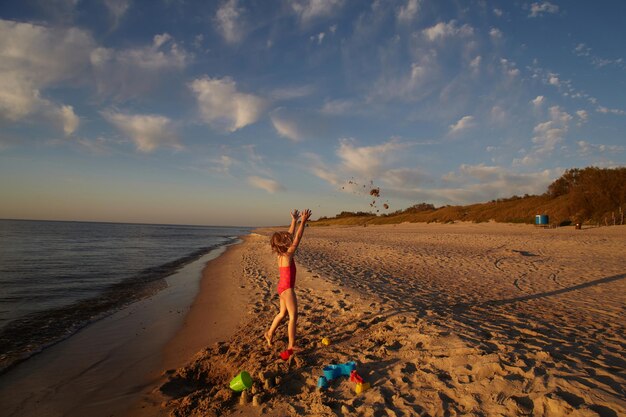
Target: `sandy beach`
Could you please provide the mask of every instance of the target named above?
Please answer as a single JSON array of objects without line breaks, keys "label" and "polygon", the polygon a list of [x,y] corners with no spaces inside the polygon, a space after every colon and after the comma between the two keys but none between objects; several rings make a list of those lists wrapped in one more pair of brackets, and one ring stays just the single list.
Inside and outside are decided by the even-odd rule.
[{"label": "sandy beach", "polygon": [[[300,351],[286,363],[277,357],[286,345],[286,328],[282,326],[271,349],[263,341],[263,334],[277,310],[275,263],[267,242],[271,229],[259,230],[247,239],[234,261],[243,270],[243,286],[251,290],[252,301],[234,295],[232,301],[247,311],[234,336],[200,350],[188,365],[167,373],[169,380],[152,394],[160,399],[160,414],[177,416],[226,415],[408,416],[419,415],[442,416],[454,415],[617,416],[626,414],[625,335],[626,285],[626,227],[575,230],[571,228],[539,229],[526,225],[478,224],[410,224],[361,228],[308,228],[297,257],[298,273],[297,290],[300,312],[298,328]],[[357,361],[357,371],[372,388],[357,396],[348,378],[333,379],[325,391],[315,389],[325,364]],[[244,369],[252,375],[255,384],[244,400],[227,387],[231,378]],[[328,347],[320,343],[322,336],[332,340]]]}]

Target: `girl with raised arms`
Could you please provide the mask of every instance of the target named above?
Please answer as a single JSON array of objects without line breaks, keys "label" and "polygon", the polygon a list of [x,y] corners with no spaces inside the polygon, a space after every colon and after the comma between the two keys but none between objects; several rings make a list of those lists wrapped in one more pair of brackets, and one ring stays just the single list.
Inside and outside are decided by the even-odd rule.
[{"label": "girl with raised arms", "polygon": [[284,317],[288,314],[289,318],[288,329],[288,348],[280,355],[283,360],[287,360],[293,353],[295,348],[297,317],[298,312],[297,307],[297,301],[295,291],[296,267],[294,260],[295,253],[301,241],[306,223],[311,215],[310,209],[305,209],[301,214],[301,220],[297,232],[294,233],[300,214],[297,209],[291,212],[291,224],[288,232],[275,232],[272,236],[270,242],[272,251],[276,253],[279,272],[279,281],[277,290],[280,302],[280,310],[273,320],[269,330],[265,333],[265,337],[269,346],[271,346],[274,333],[276,329]]}]

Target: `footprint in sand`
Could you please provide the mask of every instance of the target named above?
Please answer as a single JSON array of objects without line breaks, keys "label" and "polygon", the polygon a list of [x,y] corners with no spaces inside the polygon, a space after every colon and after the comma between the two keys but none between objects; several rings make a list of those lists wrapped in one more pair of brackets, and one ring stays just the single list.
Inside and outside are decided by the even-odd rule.
[{"label": "footprint in sand", "polygon": [[514,280],[513,284],[518,290],[523,292],[526,291],[522,288],[523,284],[524,286],[527,284],[526,273],[523,273],[519,278]]}]

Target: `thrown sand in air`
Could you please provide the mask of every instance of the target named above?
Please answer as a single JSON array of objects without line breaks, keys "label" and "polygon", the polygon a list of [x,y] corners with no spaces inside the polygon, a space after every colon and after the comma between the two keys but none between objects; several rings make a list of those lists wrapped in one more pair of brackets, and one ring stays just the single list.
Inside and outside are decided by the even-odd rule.
[{"label": "thrown sand in air", "polygon": [[[625,327],[626,261],[623,256],[626,227],[576,231],[572,229],[540,230],[524,225],[404,225],[363,228],[310,228],[296,258],[298,273],[296,288],[299,303],[298,344],[302,349],[289,363],[278,360],[278,353],[286,347],[286,326],[279,327],[271,349],[262,337],[277,309],[275,259],[268,248],[269,229],[249,241],[241,262],[249,283],[255,287],[256,300],[249,308],[249,318],[232,340],[212,346],[199,353],[191,364],[174,372],[162,390],[173,397],[166,405],[173,416],[236,415],[396,416],[447,415],[626,416]],[[347,379],[334,380],[326,391],[315,390],[324,365],[357,360],[357,370],[373,387],[359,396]],[[255,382],[247,403],[240,405],[241,397],[227,388],[229,380],[242,370],[248,370]],[[323,336],[331,339],[329,347],[321,344]]]}]

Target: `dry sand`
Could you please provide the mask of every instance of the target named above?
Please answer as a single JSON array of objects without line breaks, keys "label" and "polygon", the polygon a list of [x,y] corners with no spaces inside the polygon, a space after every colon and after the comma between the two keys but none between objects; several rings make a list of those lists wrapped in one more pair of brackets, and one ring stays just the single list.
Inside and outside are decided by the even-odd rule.
[{"label": "dry sand", "polygon": [[[263,342],[263,334],[277,310],[277,269],[267,241],[271,230],[260,230],[245,241],[237,258],[245,288],[252,291],[253,301],[235,296],[231,299],[248,313],[233,337],[200,351],[191,363],[171,373],[161,389],[165,399],[161,413],[179,416],[236,415],[396,416],[507,415],[562,416],[626,416],[626,322],[626,226],[577,231],[572,228],[537,229],[527,225],[474,224],[436,225],[407,225],[342,228],[308,228],[296,258],[298,269],[296,288],[300,310],[298,343],[301,349],[290,362],[282,362],[277,356],[286,346],[286,325],[280,326],[272,349]],[[354,394],[354,385],[345,378],[331,382],[327,391],[316,391],[316,383],[325,364],[356,360],[358,373],[373,387],[361,395]],[[240,404],[241,398],[227,387],[231,377],[246,369],[256,381],[251,393],[261,404]],[[331,338],[331,346],[321,346],[321,337]]]}]

